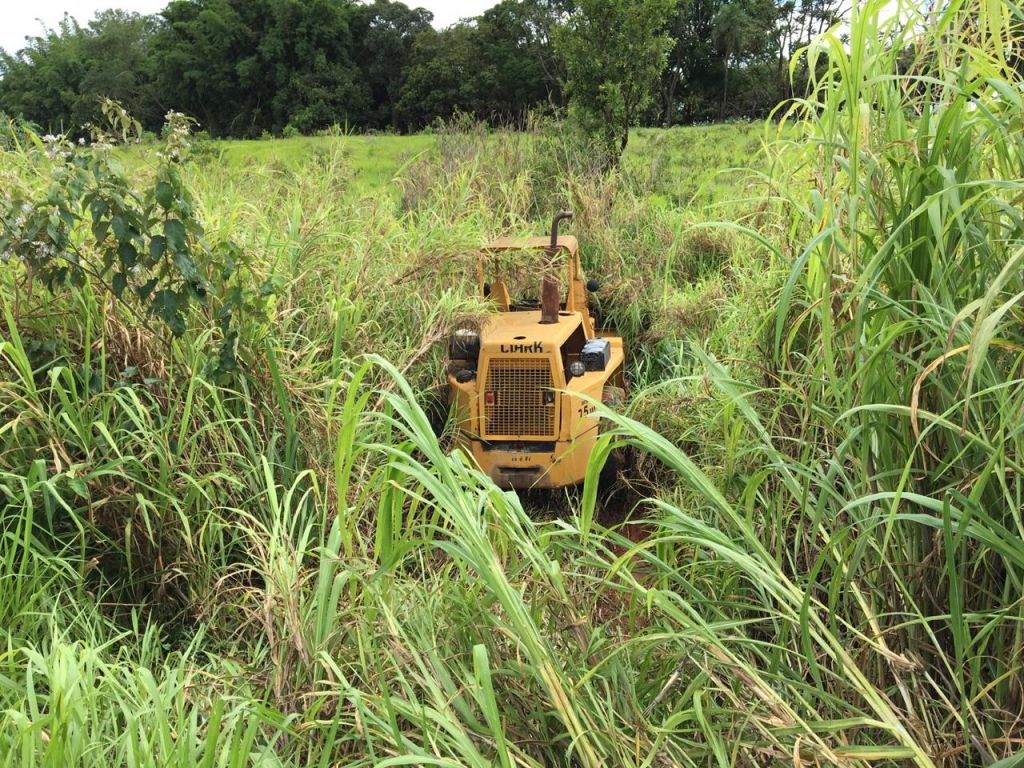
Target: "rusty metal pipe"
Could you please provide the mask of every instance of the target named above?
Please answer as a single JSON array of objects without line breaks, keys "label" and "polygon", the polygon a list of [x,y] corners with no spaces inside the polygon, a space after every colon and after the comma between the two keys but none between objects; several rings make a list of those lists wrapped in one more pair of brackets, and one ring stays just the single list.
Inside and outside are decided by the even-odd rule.
[{"label": "rusty metal pipe", "polygon": [[572,211],[564,210],[554,216],[551,227],[551,236],[548,254],[553,256],[553,252],[557,250],[558,242],[557,243],[559,224],[564,220],[571,220],[574,215]]},{"label": "rusty metal pipe", "polygon": [[545,271],[541,288],[541,324],[554,324],[559,322],[560,286],[558,279],[550,273],[553,260],[558,250],[558,234],[559,224],[564,220],[572,219],[573,211],[562,211],[554,216],[551,227],[551,238],[549,247],[545,251],[546,258]]}]

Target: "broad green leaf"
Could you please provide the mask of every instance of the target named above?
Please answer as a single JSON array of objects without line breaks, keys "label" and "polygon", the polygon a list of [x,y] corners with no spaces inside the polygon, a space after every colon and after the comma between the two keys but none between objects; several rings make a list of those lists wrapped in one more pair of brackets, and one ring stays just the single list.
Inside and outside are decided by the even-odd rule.
[{"label": "broad green leaf", "polygon": [[164,234],[166,238],[166,244],[172,253],[177,253],[186,250],[186,227],[180,220],[174,219],[168,219],[164,224]]},{"label": "broad green leaf", "polygon": [[158,204],[166,210],[173,206],[175,199],[175,192],[173,187],[166,181],[159,181],[156,187],[155,194],[155,198]]}]

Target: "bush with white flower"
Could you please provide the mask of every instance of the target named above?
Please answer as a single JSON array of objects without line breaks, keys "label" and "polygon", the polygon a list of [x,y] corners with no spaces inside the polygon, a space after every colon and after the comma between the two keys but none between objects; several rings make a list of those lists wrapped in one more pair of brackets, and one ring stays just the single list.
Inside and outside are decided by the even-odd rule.
[{"label": "bush with white flower", "polygon": [[175,336],[183,336],[190,326],[216,325],[219,342],[211,357],[211,370],[220,376],[236,369],[239,331],[244,315],[260,314],[271,289],[270,281],[257,282],[242,248],[230,240],[212,243],[205,240],[202,223],[182,178],[182,167],[188,156],[193,121],[180,113],[168,113],[155,173],[132,183],[114,148],[140,141],[142,127],[115,102],[107,101],[102,109],[108,125],[102,129],[91,126],[91,141],[80,140],[77,146],[61,135],[39,135],[23,127],[24,140],[0,149],[0,258],[7,266],[26,270],[29,278],[43,283],[52,292],[92,285],[110,293],[143,325],[156,318]]}]

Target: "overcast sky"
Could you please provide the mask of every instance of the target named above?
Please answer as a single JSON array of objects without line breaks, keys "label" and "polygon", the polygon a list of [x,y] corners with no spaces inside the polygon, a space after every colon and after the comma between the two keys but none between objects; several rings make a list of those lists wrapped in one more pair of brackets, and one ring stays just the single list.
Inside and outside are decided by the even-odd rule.
[{"label": "overcast sky", "polygon": [[[61,20],[65,12],[85,24],[97,11],[113,7],[143,13],[156,13],[166,5],[167,0],[0,0],[0,47],[11,53],[23,47],[25,37],[40,34],[44,27],[53,27]],[[427,8],[434,13],[436,27],[445,27],[464,17],[475,16],[494,4],[495,0],[405,0],[407,5]]]}]

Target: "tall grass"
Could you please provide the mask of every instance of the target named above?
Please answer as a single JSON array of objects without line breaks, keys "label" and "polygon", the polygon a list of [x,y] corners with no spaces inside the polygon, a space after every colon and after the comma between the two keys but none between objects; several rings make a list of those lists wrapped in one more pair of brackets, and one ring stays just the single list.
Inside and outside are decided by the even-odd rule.
[{"label": "tall grass", "polygon": [[[3,273],[0,406],[0,765],[153,766],[607,766],[821,764],[988,765],[1021,749],[1022,725],[1021,315],[1021,82],[1015,71],[1020,13],[1014,5],[950,5],[903,28],[884,2],[856,6],[845,41],[837,28],[804,52],[815,76],[810,94],[785,109],[769,196],[709,209],[703,191],[674,195],[672,176],[630,158],[623,175],[595,178],[571,167],[570,147],[497,138],[472,132],[440,137],[438,151],[400,169],[403,199],[348,193],[353,171],[340,145],[327,142],[305,161],[188,170],[210,237],[227,231],[253,251],[278,290],[270,319],[246,327],[249,355],[230,385],[207,381],[194,334],[169,345],[132,325],[107,298],[86,288],[57,301],[30,294],[16,268]],[[628,414],[613,414],[583,494],[568,494],[561,515],[542,519],[434,436],[420,396],[440,378],[442,337],[460,315],[480,313],[464,266],[484,236],[544,227],[538,200],[566,200],[577,208],[588,270],[605,281],[600,307],[630,339],[636,396]],[[637,447],[652,497],[613,530],[594,493],[601,456],[624,441]],[[716,210],[734,222],[706,227]]]},{"label": "tall grass", "polygon": [[[871,702],[870,684],[898,714],[901,732],[891,737],[937,760],[982,765],[1018,747],[1021,669],[1021,554],[1020,418],[1023,390],[1019,366],[1022,228],[1019,171],[1024,142],[1020,129],[1021,80],[1012,62],[1019,51],[1019,7],[949,3],[923,19],[879,1],[855,6],[847,42],[835,31],[812,44],[805,55],[815,76],[811,94],[786,112],[805,134],[779,156],[791,168],[799,157],[808,189],[787,192],[796,240],[777,249],[777,259],[793,258],[772,327],[773,376],[781,385],[762,392],[738,385],[722,366],[708,361],[708,374],[754,441],[748,448],[768,470],[752,477],[741,495],[765,511],[760,536],[787,577],[799,580],[804,597],[798,636],[804,651],[803,674],[826,692],[842,681],[858,690],[841,698],[871,705],[879,719],[894,722]],[[818,615],[855,661],[854,669],[824,660],[811,633]]]}]

